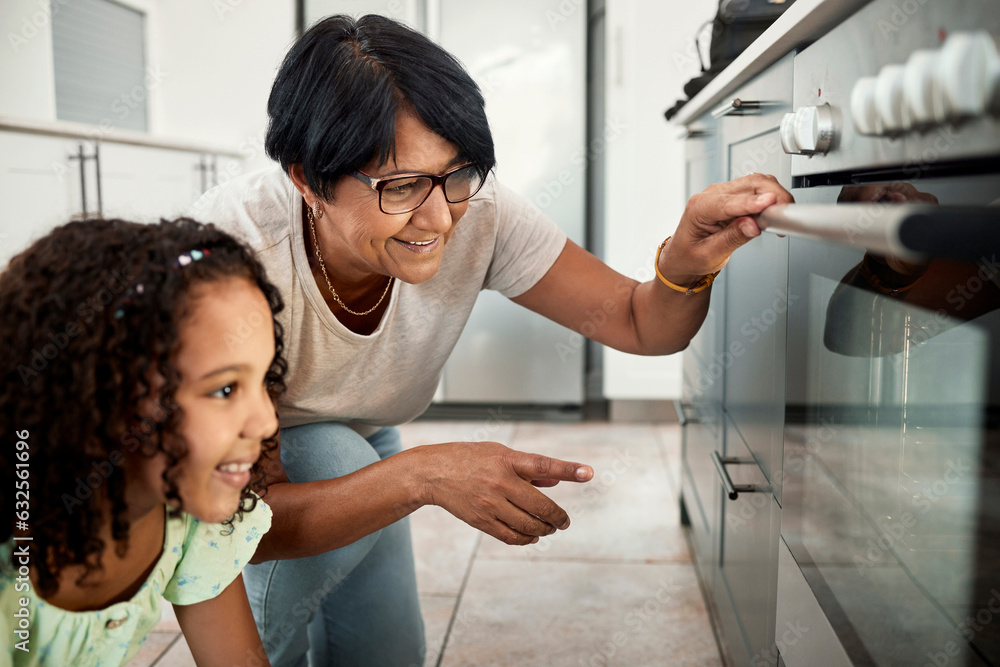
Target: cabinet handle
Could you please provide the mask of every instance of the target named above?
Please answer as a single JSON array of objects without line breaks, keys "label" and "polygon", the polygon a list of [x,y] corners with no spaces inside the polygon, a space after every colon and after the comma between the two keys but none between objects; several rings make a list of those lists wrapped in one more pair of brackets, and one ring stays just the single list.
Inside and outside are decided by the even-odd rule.
[{"label": "cabinet handle", "polygon": [[700,129],[688,128],[680,138],[684,140],[703,139],[712,136],[712,132],[704,129]]},{"label": "cabinet handle", "polygon": [[80,215],[80,219],[87,219],[90,215],[87,206],[87,194],[85,168],[88,161],[93,160],[95,165],[97,205],[96,217],[103,218],[103,208],[101,184],[100,160],[99,153],[100,141],[94,140],[94,151],[93,155],[86,155],[83,142],[78,143],[77,154],[70,154],[68,159],[79,161],[80,167],[80,176],[81,198],[82,211]]},{"label": "cabinet handle", "polygon": [[736,500],[739,493],[751,493],[760,491],[752,485],[734,485],[725,467],[726,464],[738,464],[755,463],[754,461],[741,459],[734,457],[721,457],[718,452],[713,450],[711,453],[711,457],[729,499]]},{"label": "cabinet handle", "polygon": [[683,404],[680,400],[674,399],[673,404],[674,408],[677,415],[679,425],[684,426],[689,423]]},{"label": "cabinet handle", "polygon": [[687,404],[687,408],[682,401],[674,399],[673,404],[678,417],[678,421],[681,426],[692,424],[701,424],[702,420],[698,416],[697,410],[695,408],[696,406],[692,404]]},{"label": "cabinet handle", "polygon": [[735,98],[730,102],[717,108],[711,112],[712,117],[717,119],[729,115],[740,115],[747,112],[758,111],[763,104],[759,101],[754,101],[742,100],[739,98]]}]

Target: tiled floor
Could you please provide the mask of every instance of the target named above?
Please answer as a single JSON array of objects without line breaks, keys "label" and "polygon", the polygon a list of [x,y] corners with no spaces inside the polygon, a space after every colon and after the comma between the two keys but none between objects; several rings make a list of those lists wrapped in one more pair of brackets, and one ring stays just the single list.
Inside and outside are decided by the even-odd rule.
[{"label": "tiled floor", "polygon": [[[600,667],[614,665],[722,665],[679,519],[677,504],[680,464],[680,434],[678,426],[593,423],[569,424],[514,422],[492,419],[488,422],[418,422],[402,427],[404,447],[437,442],[492,439],[516,448],[593,465],[596,479],[585,485],[564,483],[545,491],[572,515],[572,527],[528,547],[510,547],[467,526],[438,507],[425,507],[413,514],[412,523],[419,589],[427,631],[428,653],[425,665],[447,667],[490,666]],[[194,664],[169,608],[134,665],[172,667]]]}]

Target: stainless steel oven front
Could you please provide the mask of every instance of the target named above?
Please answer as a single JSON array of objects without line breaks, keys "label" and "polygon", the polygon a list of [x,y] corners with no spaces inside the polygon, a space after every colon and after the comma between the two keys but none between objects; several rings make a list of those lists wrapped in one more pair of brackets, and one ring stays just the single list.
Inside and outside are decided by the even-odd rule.
[{"label": "stainless steel oven front", "polygon": [[788,236],[785,409],[781,475],[781,514],[775,639],[785,665],[1000,665],[1000,119],[1000,2],[898,3],[877,1],[794,58],[794,108],[782,124],[782,144],[792,157],[793,206],[770,208],[761,219],[767,230]]},{"label": "stainless steel oven front", "polygon": [[[886,255],[877,240],[898,238],[900,232],[883,229],[918,219],[925,207],[903,203],[906,198],[938,201],[943,215],[930,224],[947,225],[952,214],[951,234],[960,234],[968,222],[959,211],[1000,200],[1000,175],[884,182],[793,190],[798,202],[841,202],[839,214],[823,214],[815,228],[835,219],[840,235],[856,227],[859,239],[879,228],[872,243],[854,248],[813,232],[788,238],[788,296],[781,529],[784,557],[779,556],[778,625],[810,626],[801,619],[803,598],[818,603],[846,657],[855,665],[1000,664],[1000,366],[1000,236],[971,234],[936,253]],[[773,224],[794,234],[819,210],[799,203]],[[816,664],[816,645],[809,638],[782,651],[787,664]],[[884,199],[877,204],[842,203],[860,196]],[[787,586],[794,573],[801,587]],[[789,658],[802,651],[802,663]],[[1000,215],[992,216],[1000,233]]]}]

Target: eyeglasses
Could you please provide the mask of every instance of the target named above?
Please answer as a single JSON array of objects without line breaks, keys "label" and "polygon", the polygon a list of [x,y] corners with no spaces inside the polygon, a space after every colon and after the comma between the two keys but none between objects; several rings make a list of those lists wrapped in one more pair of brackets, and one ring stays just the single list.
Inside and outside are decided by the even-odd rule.
[{"label": "eyeglasses", "polygon": [[455,168],[440,175],[424,174],[405,174],[382,179],[376,179],[360,171],[353,172],[351,175],[378,192],[380,210],[387,214],[401,214],[410,212],[421,206],[427,199],[435,186],[441,185],[446,200],[453,204],[465,201],[474,196],[481,188],[485,179],[475,165],[467,164]]}]

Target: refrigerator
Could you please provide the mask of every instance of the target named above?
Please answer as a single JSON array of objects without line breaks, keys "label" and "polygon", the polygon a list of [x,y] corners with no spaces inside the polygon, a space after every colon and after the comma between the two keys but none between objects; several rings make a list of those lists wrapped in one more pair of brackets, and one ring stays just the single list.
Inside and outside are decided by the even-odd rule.
[{"label": "refrigerator", "polygon": [[[586,144],[586,62],[587,4],[560,0],[507,0],[503,3],[469,2],[458,0],[305,0],[303,16],[305,27],[328,14],[343,13],[358,16],[372,12],[390,16],[424,32],[463,62],[482,90],[496,149],[498,180],[539,207],[564,230],[570,239],[585,247],[585,203],[588,154]],[[579,335],[511,302],[497,292],[483,291],[445,368],[434,403],[452,405],[514,405],[562,408],[583,405],[586,341]]]}]

